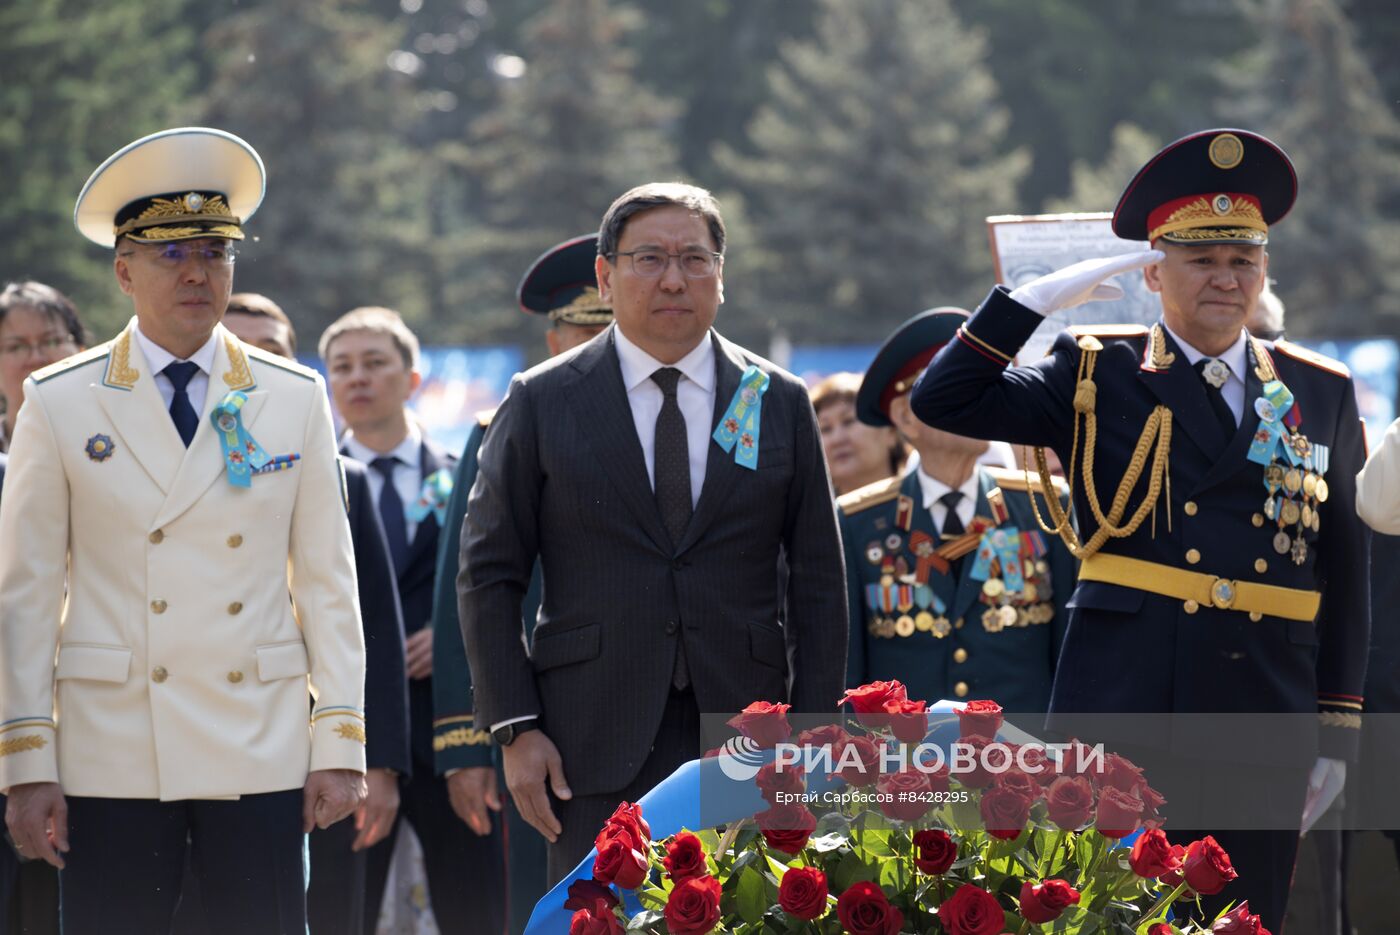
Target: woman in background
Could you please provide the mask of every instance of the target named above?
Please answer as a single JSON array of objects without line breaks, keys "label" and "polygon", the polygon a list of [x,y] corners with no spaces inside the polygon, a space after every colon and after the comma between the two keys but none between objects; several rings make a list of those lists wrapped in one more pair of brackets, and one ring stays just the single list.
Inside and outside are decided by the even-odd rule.
[{"label": "woman in background", "polygon": [[0,394],[4,403],[4,416],[0,423],[0,451],[7,451],[18,411],[23,402],[23,382],[33,372],[81,350],[85,343],[85,332],[73,302],[58,290],[36,281],[11,282],[0,294]]},{"label": "woman in background", "polygon": [[856,419],[855,400],[862,378],[860,374],[840,371],[825,378],[810,391],[810,398],[817,416],[824,451],[835,492],[839,496],[880,480],[899,474],[905,465],[908,450],[892,427],[873,428]]}]

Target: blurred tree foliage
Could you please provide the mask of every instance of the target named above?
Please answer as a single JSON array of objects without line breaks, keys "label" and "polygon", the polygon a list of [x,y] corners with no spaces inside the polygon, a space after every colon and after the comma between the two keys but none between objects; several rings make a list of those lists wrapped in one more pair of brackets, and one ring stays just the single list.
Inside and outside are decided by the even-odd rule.
[{"label": "blurred tree foliage", "polygon": [[1294,331],[1389,331],[1400,308],[1400,133],[1398,126],[1400,10],[1384,0],[1041,0],[860,0],[783,3],[742,0],[307,0],[145,0],[141,4],[29,0],[0,8],[0,275],[39,278],[75,295],[99,337],[112,333],[130,312],[111,280],[109,255],[72,231],[72,201],[91,169],[123,144],[162,127],[203,123],[227,127],[255,144],[269,166],[268,202],[251,225],[236,284],[270,293],[295,315],[307,345],[331,318],[360,303],[399,307],[428,342],[513,341],[535,351],[540,324],[516,312],[513,291],[526,264],[551,243],[595,226],[607,202],[633,183],[656,177],[684,177],[721,193],[732,231],[724,330],[759,347],[781,331],[806,341],[871,343],[914,310],[946,301],[973,303],[988,284],[990,265],[982,216],[993,211],[1106,210],[1143,156],[1160,143],[1205,126],[1238,123],[1271,134],[1298,159],[1300,203],[1271,246]]}]

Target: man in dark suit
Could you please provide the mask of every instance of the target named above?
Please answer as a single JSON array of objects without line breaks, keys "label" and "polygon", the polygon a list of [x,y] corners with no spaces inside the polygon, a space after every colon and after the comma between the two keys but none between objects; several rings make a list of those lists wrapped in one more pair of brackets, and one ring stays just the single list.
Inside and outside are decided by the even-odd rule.
[{"label": "man in dark suit", "polygon": [[[623,194],[603,216],[595,266],[601,298],[611,302],[616,323],[590,343],[516,376],[485,437],[463,529],[459,595],[464,638],[475,681],[476,715],[503,748],[507,786],[524,817],[550,840],[550,876],[558,880],[585,856],[600,825],[619,801],[636,799],[685,761],[700,755],[700,712],[736,712],[755,699],[791,703],[796,711],[832,711],[844,681],[845,581],[835,514],[815,418],[801,381],[711,331],[722,297],[724,225],[710,193],[682,184],[648,184]],[[520,609],[537,557],[543,573],[543,599],[530,651],[521,640]],[[785,594],[778,591],[782,555],[791,571]]]},{"label": "man in dark suit", "polygon": [[[394,571],[364,464],[348,457],[342,459],[366,650],[366,758],[370,792],[351,822],[342,822],[310,835],[311,876],[307,893],[309,930],[314,935],[352,932],[363,923],[367,849],[384,839],[393,827],[399,807],[399,791],[393,776],[410,774],[408,702],[404,649],[405,638]],[[295,361],[296,331],[279,305],[261,294],[243,293],[232,295],[222,322],[241,341]]]},{"label": "man in dark suit", "polygon": [[[459,461],[439,543],[433,616],[434,749],[437,769],[446,779],[454,811],[478,835],[492,832],[491,811],[505,811],[507,891],[497,898],[508,902],[507,925],[511,933],[522,932],[536,903],[546,892],[546,843],[509,801],[503,803],[498,778],[501,765],[488,731],[474,721],[471,676],[462,640],[456,589],[460,550],[460,533],[468,496],[476,478],[480,446],[495,410],[479,413]],[[551,358],[589,341],[612,322],[611,306],[599,297],[593,265],[597,254],[597,236],[595,232],[557,244],[537,259],[523,277],[516,295],[522,312],[547,317],[551,325],[545,336]],[[522,607],[522,622],[527,643],[532,633],[539,605],[538,564]]]},{"label": "man in dark suit", "polygon": [[[1174,719],[1130,718],[1139,742],[1176,754],[1176,787],[1167,790],[1167,832],[1177,844],[1193,839],[1172,808],[1195,807],[1194,815],[1233,813],[1194,827],[1245,829],[1216,833],[1240,876],[1219,895],[1204,898],[1208,918],[1228,900],[1244,900],[1276,932],[1284,915],[1306,790],[1339,775],[1357,751],[1369,622],[1368,540],[1356,513],[1356,476],[1364,455],[1355,391],[1346,367],[1285,341],[1261,341],[1243,330],[1265,283],[1267,230],[1290,209],[1297,189],[1292,164],[1273,142],[1243,130],[1212,130],[1172,143],[1143,168],[1127,187],[1114,215],[1114,233],[1158,248],[1147,253],[1077,264],[1010,291],[999,286],[933,361],[912,394],[915,414],[937,428],[1056,449],[1074,489],[1079,536],[1055,516],[1082,565],[1049,709],[1059,722],[1083,712],[1172,714]],[[1046,314],[1110,292],[1103,279],[1139,267],[1162,303],[1163,319],[1152,327],[1092,326],[1061,334],[1048,356],[1025,367],[1009,363]],[[1208,751],[1191,731],[1208,722],[1222,732]],[[1243,719],[1250,712],[1284,717]]]},{"label": "man in dark suit", "polygon": [[[408,820],[422,845],[434,917],[442,933],[500,932],[504,915],[495,896],[504,883],[499,833],[483,838],[475,835],[453,815],[446,787],[433,768],[432,606],[438,537],[457,460],[426,436],[410,416],[405,405],[420,383],[417,340],[395,311],[382,308],[360,308],[341,316],[321,337],[318,350],[327,367],[332,398],[347,427],[341,452],[369,465],[367,481],[383,527],[396,574],[406,640],[412,773],[399,779],[400,817]],[[397,819],[385,840],[369,851],[365,905],[365,931],[375,929],[398,826]]]}]

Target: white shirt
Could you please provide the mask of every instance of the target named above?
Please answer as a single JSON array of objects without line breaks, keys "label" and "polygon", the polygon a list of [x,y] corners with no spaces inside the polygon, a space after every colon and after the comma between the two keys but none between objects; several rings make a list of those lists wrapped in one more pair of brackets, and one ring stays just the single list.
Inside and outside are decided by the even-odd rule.
[{"label": "white shirt", "polygon": [[670,365],[681,371],[682,376],[677,385],[677,401],[685,422],[689,452],[692,507],[698,502],[704,481],[715,406],[716,378],[714,347],[708,332],[696,347],[675,364],[663,364],[626,338],[620,328],[614,328],[614,336],[623,380],[637,433],[644,455],[647,473],[655,489],[655,429],[664,399],[661,389],[650,377],[657,370]]},{"label": "white shirt", "polygon": [[[422,433],[410,419],[408,426],[408,435],[391,452],[383,453],[375,451],[356,439],[351,431],[347,431],[343,439],[342,446],[352,457],[368,466],[374,460],[381,457],[396,457],[399,463],[395,464],[392,473],[395,488],[406,510],[417,501],[422,491],[421,458]],[[385,479],[378,469],[370,468],[367,472],[370,491],[377,508]],[[416,535],[418,523],[405,516],[406,541],[412,543]]]},{"label": "white shirt", "polygon": [[[941,532],[949,509],[938,500],[954,489],[925,473],[920,466],[916,471],[923,498],[923,507],[929,510],[934,528]],[[978,472],[974,470],[968,480],[957,489],[964,495],[957,503],[956,512],[965,529],[969,527],[973,519],[979,492],[979,481]]]},{"label": "white shirt", "polygon": [[[1227,365],[1230,371],[1230,376],[1220,391],[1235,418],[1236,425],[1239,424],[1244,410],[1246,386],[1244,380],[1248,359],[1246,347],[1246,332],[1242,329],[1233,345],[1217,358]],[[1188,363],[1193,366],[1200,360],[1207,356],[1184,340],[1163,322],[1163,326],[1186,355]]]},{"label": "white shirt", "polygon": [[[171,363],[184,360],[175,356],[146,337],[138,325],[135,331],[137,343],[143,353],[165,406],[168,411],[174,397],[175,389],[169,378],[161,372]],[[203,414],[217,343],[217,335],[211,335],[207,342],[187,360],[196,364],[199,369],[186,385],[186,393],[195,414]]]}]

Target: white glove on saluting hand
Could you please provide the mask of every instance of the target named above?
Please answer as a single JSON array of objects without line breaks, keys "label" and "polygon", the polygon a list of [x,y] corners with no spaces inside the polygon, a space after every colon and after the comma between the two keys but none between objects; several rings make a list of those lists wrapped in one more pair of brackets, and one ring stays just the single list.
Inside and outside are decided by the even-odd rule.
[{"label": "white glove on saluting hand", "polygon": [[1158,262],[1166,257],[1160,250],[1148,250],[1103,258],[1094,258],[1082,261],[1040,277],[1011,291],[1010,298],[1031,310],[1046,316],[1060,310],[1071,308],[1089,301],[1114,300],[1124,295],[1121,287],[1104,281],[1114,276]]}]

